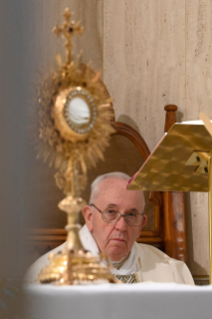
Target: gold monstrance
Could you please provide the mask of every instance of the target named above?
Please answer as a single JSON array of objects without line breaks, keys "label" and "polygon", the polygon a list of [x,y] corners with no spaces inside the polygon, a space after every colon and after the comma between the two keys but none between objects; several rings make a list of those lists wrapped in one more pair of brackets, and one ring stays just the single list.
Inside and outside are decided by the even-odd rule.
[{"label": "gold monstrance", "polygon": [[194,121],[174,124],[167,134],[162,139],[155,149],[150,155],[139,171],[129,184],[128,189],[139,189],[151,191],[157,191],[208,192],[209,196],[209,215],[210,265],[210,284],[212,284],[212,124],[208,118],[203,114],[201,112],[200,117],[203,121]]},{"label": "gold monstrance", "polygon": [[99,79],[99,72],[95,74],[88,66],[80,65],[80,55],[74,63],[71,56],[72,50],[72,38],[76,33],[81,34],[83,30],[80,22],[70,21],[71,14],[68,8],[63,15],[65,20],[61,28],[57,26],[52,30],[57,36],[62,35],[65,39],[66,57],[66,61],[63,65],[60,55],[57,56],[59,67],[58,71],[48,76],[40,86],[39,91],[39,108],[38,112],[39,120],[39,135],[45,145],[40,145],[39,154],[45,158],[49,158],[50,164],[54,163],[57,172],[55,176],[56,182],[59,188],[63,189],[66,196],[58,205],[61,210],[66,212],[68,216],[68,223],[66,227],[68,233],[66,245],[63,251],[55,255],[50,255],[50,265],[44,268],[39,275],[39,279],[41,283],[47,283],[55,281],[60,284],[81,284],[91,282],[98,282],[104,280],[114,283],[114,278],[107,267],[101,264],[103,254],[98,258],[93,256],[90,252],[85,250],[81,242],[78,232],[81,227],[78,222],[80,212],[86,203],[79,195],[80,191],[86,186],[86,176],[87,168],[94,166],[99,159],[103,159],[103,151],[108,145],[108,140],[110,136],[114,131],[110,124],[111,118],[113,115],[111,111],[111,98],[105,95],[105,88],[103,84]]}]

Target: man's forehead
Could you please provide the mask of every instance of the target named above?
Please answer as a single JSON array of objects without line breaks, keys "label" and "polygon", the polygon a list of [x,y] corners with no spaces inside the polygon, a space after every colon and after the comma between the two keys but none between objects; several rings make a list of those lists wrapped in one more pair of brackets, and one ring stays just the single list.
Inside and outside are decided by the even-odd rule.
[{"label": "man's forehead", "polygon": [[[115,197],[118,199],[122,200],[126,197],[132,198],[132,200],[137,199],[142,201],[142,195],[140,191],[130,190],[126,189],[128,181],[127,180],[111,177],[102,181],[99,185],[99,191],[97,197],[101,198],[109,196],[108,200],[110,200],[110,196]],[[109,202],[112,203],[112,201]]]},{"label": "man's forehead", "polygon": [[126,190],[127,185],[128,181],[126,180],[114,177],[108,177],[100,182],[99,187],[102,190],[106,189],[109,190],[115,188],[118,190]]},{"label": "man's forehead", "polygon": [[[106,208],[110,208],[119,209],[119,205],[115,203],[111,203],[113,202],[109,203],[108,203]],[[133,204],[135,203],[132,202],[132,205],[129,207],[128,208],[129,211],[133,211],[138,212],[138,207],[135,207]]]}]

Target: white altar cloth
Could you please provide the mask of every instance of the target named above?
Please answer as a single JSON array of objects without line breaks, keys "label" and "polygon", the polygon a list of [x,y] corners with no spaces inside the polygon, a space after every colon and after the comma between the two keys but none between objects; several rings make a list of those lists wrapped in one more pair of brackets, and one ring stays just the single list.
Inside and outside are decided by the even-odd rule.
[{"label": "white altar cloth", "polygon": [[149,319],[212,319],[212,286],[194,286],[182,285],[171,283],[138,283],[129,285],[125,284],[119,285],[112,284],[79,286],[64,286],[58,287],[51,285],[43,285],[37,284],[25,286],[25,292],[26,318],[31,319],[113,319],[136,319],[140,318]]}]

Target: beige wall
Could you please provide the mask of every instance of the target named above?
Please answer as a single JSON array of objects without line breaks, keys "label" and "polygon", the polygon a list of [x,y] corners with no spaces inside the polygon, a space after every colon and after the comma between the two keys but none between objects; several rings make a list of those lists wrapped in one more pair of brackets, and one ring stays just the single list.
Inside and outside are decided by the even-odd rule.
[{"label": "beige wall", "polygon": [[[39,78],[38,70],[47,71],[52,64],[56,51],[62,52],[62,41],[57,39],[51,32],[53,25],[62,22],[61,15],[67,5],[75,12],[74,19],[80,18],[85,28],[84,34],[76,43],[76,50],[80,47],[84,49],[83,62],[93,61],[93,69],[103,69],[103,78],[114,100],[114,106],[117,120],[125,122],[137,129],[152,150],[163,134],[164,118],[163,108],[167,104],[176,104],[179,108],[178,121],[198,118],[199,110],[212,117],[211,101],[212,97],[212,70],[211,65],[212,53],[212,0],[63,0],[21,0],[15,7],[10,0],[1,2],[2,25],[1,32],[5,44],[2,51],[1,70],[2,84],[1,101],[5,107],[2,111],[5,119],[1,125],[2,131],[1,137],[6,136],[11,143],[7,144],[2,140],[2,151],[5,156],[1,166],[2,194],[1,205],[5,212],[12,211],[18,213],[34,216],[32,224],[45,226],[45,219],[52,228],[65,226],[66,218],[62,219],[56,203],[64,196],[56,187],[53,177],[54,171],[41,161],[36,161],[36,152],[31,142],[32,134],[29,128],[31,124],[29,109],[33,104],[33,95],[35,98],[34,81]],[[209,274],[208,246],[208,225],[207,198],[206,194],[191,194],[187,199],[188,252],[189,266],[194,275]],[[12,202],[9,194],[16,194]]]},{"label": "beige wall", "polygon": [[[211,65],[212,53],[212,0],[130,0],[122,1],[104,0],[104,32],[103,36],[104,58],[104,79],[110,93],[114,99],[114,106],[117,119],[134,126],[146,141],[151,151],[163,134],[164,114],[163,107],[167,104],[176,104],[178,108],[178,121],[196,119],[200,111],[204,112],[212,119],[212,69]],[[187,195],[188,262],[193,275],[204,275],[209,273],[209,262],[208,207],[207,194],[197,194]]]},{"label": "beige wall", "polygon": [[[123,121],[137,129],[152,150],[163,134],[164,118],[164,113],[163,109],[166,104],[175,104],[179,107],[177,116],[179,121],[183,121],[197,118],[200,110],[212,117],[212,111],[210,107],[212,96],[212,83],[210,62],[212,57],[211,51],[212,41],[211,33],[212,25],[212,0],[206,0],[97,0],[81,1],[55,0],[46,2],[40,1],[42,8],[36,10],[42,14],[42,25],[37,24],[39,17],[35,19],[38,37],[37,42],[42,52],[39,64],[45,67],[53,58],[55,50],[61,51],[61,41],[57,41],[50,31],[55,22],[62,23],[61,15],[67,4],[75,13],[74,19],[81,19],[85,29],[84,35],[76,42],[76,48],[83,48],[83,62],[93,61],[93,69],[103,69],[103,78],[114,100],[114,106],[117,120]],[[188,263],[193,275],[203,275],[209,273],[208,242],[208,227],[207,194],[192,194],[187,196]],[[46,207],[50,207],[54,211],[55,217],[52,223],[52,227],[61,219],[54,207],[55,203],[49,193],[44,196],[49,199],[44,206],[40,207],[44,212],[46,218],[50,218],[50,212],[46,214]],[[53,176],[52,172],[46,173],[45,165],[39,173]],[[54,190],[58,200],[60,196],[58,191]],[[33,40],[30,45],[35,45]]]},{"label": "beige wall", "polygon": [[63,197],[63,193],[56,187],[54,179],[54,170],[41,160],[36,160],[37,153],[35,149],[36,143],[34,137],[39,135],[34,129],[36,116],[34,109],[37,102],[36,85],[40,79],[40,74],[50,71],[54,67],[56,51],[63,52],[62,45],[63,41],[57,39],[52,33],[52,29],[56,23],[62,24],[62,17],[65,7],[69,6],[75,13],[74,19],[81,19],[86,28],[82,37],[76,41],[76,49],[79,45],[84,51],[83,61],[95,60],[94,70],[102,67],[102,1],[94,0],[90,1],[76,0],[0,0],[0,40],[1,44],[0,57],[0,147],[0,253],[3,257],[0,264],[0,277],[6,275],[13,277],[24,274],[31,261],[25,260],[26,252],[26,229],[40,227],[63,228],[66,223],[66,215],[57,208],[58,203]]}]

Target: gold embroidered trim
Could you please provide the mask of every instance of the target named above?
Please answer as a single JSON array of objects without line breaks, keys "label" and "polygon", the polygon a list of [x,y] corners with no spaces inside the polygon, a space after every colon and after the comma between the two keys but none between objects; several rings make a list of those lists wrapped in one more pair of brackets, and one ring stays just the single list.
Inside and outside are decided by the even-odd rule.
[{"label": "gold embroidered trim", "polygon": [[125,284],[131,284],[139,282],[138,278],[136,274],[132,274],[128,275],[114,275],[115,278],[120,281],[124,283]]}]

